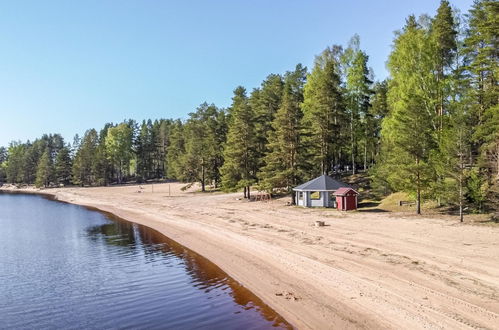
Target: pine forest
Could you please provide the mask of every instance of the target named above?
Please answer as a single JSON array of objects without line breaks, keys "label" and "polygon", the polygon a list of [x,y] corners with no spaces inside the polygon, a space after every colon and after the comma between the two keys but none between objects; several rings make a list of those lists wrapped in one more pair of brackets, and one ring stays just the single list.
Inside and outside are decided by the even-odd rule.
[{"label": "pine forest", "polygon": [[285,72],[269,74],[258,87],[249,90],[242,86],[235,87],[230,107],[222,108],[204,102],[184,119],[125,120],[120,123],[107,123],[100,129],[90,128],[81,136],[76,135],[72,141],[65,141],[60,134],[47,134],[33,141],[15,141],[0,149],[0,183],[31,184],[41,187],[74,185],[92,186],[164,180],[201,183],[202,190],[244,191],[244,196],[249,198],[253,189],[279,194],[291,193],[291,188],[321,174],[337,177],[359,174],[365,175],[379,198],[395,192],[405,192],[415,200],[419,214],[421,202],[431,200],[460,210],[467,209],[476,213],[496,211],[499,207],[499,36],[499,1],[477,0],[468,13],[456,12],[448,1],[442,0],[434,16],[407,16],[405,26],[395,33],[390,54],[386,61],[389,74],[387,79],[379,82],[369,66],[369,55],[362,48],[360,38],[355,34],[347,45],[331,45],[316,56],[311,69],[299,64]]}]

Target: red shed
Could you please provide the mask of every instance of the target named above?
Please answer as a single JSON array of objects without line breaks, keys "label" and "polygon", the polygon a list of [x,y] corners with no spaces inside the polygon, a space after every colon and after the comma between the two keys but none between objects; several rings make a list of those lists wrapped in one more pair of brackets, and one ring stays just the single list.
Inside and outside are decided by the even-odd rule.
[{"label": "red shed", "polygon": [[357,209],[357,200],[358,192],[351,188],[347,187],[342,187],[335,191],[334,194],[336,197],[337,209],[340,210],[344,211],[353,210]]}]

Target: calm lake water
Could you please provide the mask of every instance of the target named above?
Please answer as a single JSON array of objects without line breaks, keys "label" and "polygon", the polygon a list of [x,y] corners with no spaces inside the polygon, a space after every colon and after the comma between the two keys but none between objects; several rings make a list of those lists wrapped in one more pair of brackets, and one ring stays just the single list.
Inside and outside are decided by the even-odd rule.
[{"label": "calm lake water", "polygon": [[174,242],[152,229],[108,216],[79,206],[51,201],[40,196],[0,193],[0,329],[112,329],[116,328],[139,329],[244,329],[287,328],[288,324],[255,296],[229,277],[211,262]]}]

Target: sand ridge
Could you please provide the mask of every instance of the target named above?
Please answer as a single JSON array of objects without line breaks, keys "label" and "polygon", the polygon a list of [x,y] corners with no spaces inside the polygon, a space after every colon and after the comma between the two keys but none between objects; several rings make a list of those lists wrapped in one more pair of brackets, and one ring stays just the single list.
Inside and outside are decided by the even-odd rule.
[{"label": "sand ridge", "polygon": [[[113,213],[122,218],[149,226],[209,259],[271,306],[289,322],[299,329],[340,329],[357,328],[410,329],[436,328],[459,329],[480,328],[499,329],[499,227],[475,226],[446,220],[404,216],[396,213],[371,213],[355,212],[345,213],[328,209],[305,209],[286,205],[287,199],[274,200],[270,202],[249,202],[240,198],[242,194],[198,193],[196,185],[185,191],[180,190],[186,185],[175,183],[111,187],[43,189],[60,200],[93,207]],[[312,225],[315,220],[325,220],[327,226],[317,228]]]}]

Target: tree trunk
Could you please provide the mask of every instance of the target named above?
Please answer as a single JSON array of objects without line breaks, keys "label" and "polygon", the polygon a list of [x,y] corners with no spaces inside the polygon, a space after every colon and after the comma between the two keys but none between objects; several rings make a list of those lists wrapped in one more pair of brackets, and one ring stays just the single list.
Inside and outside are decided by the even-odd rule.
[{"label": "tree trunk", "polygon": [[418,215],[421,214],[421,193],[420,178],[419,159],[420,158],[416,158],[417,172],[417,203],[416,201],[417,213]]},{"label": "tree trunk", "polygon": [[202,175],[201,182],[202,188],[202,192],[203,192],[207,191],[205,189],[205,168],[203,163],[202,165]]},{"label": "tree trunk", "polygon": [[294,191],[292,191],[291,196],[291,205],[296,205],[296,199],[295,201],[296,196],[296,192]]},{"label": "tree trunk", "polygon": [[355,172],[355,149],[354,151],[355,145],[354,139],[353,120],[353,113],[352,111],[351,120],[351,153],[352,169],[352,173],[354,176]]},{"label": "tree trunk", "polygon": [[499,181],[499,144],[498,142],[496,149],[496,168],[497,172],[496,179],[498,179]]},{"label": "tree trunk", "polygon": [[118,183],[119,184],[121,184],[121,175],[122,169],[121,160],[119,163],[119,166],[117,174],[118,178],[117,177]]},{"label": "tree trunk", "polygon": [[463,205],[462,186],[462,182],[460,181],[459,198],[459,210],[460,222],[462,222],[464,221],[463,212]]},{"label": "tree trunk", "polygon": [[366,142],[364,148],[364,171],[368,170],[367,169],[367,134],[366,137]]},{"label": "tree trunk", "polygon": [[421,213],[421,194],[419,186],[417,189],[417,200],[416,204],[417,208],[417,214],[420,215]]},{"label": "tree trunk", "polygon": [[463,154],[464,153],[460,152],[460,160],[459,185],[459,210],[460,222],[462,222],[464,221],[463,216],[463,172],[464,168],[463,159]]},{"label": "tree trunk", "polygon": [[250,186],[248,186],[247,189],[247,197],[249,201],[251,199],[250,192]]},{"label": "tree trunk", "polygon": [[244,190],[244,198],[247,198],[247,188],[245,185]]}]

